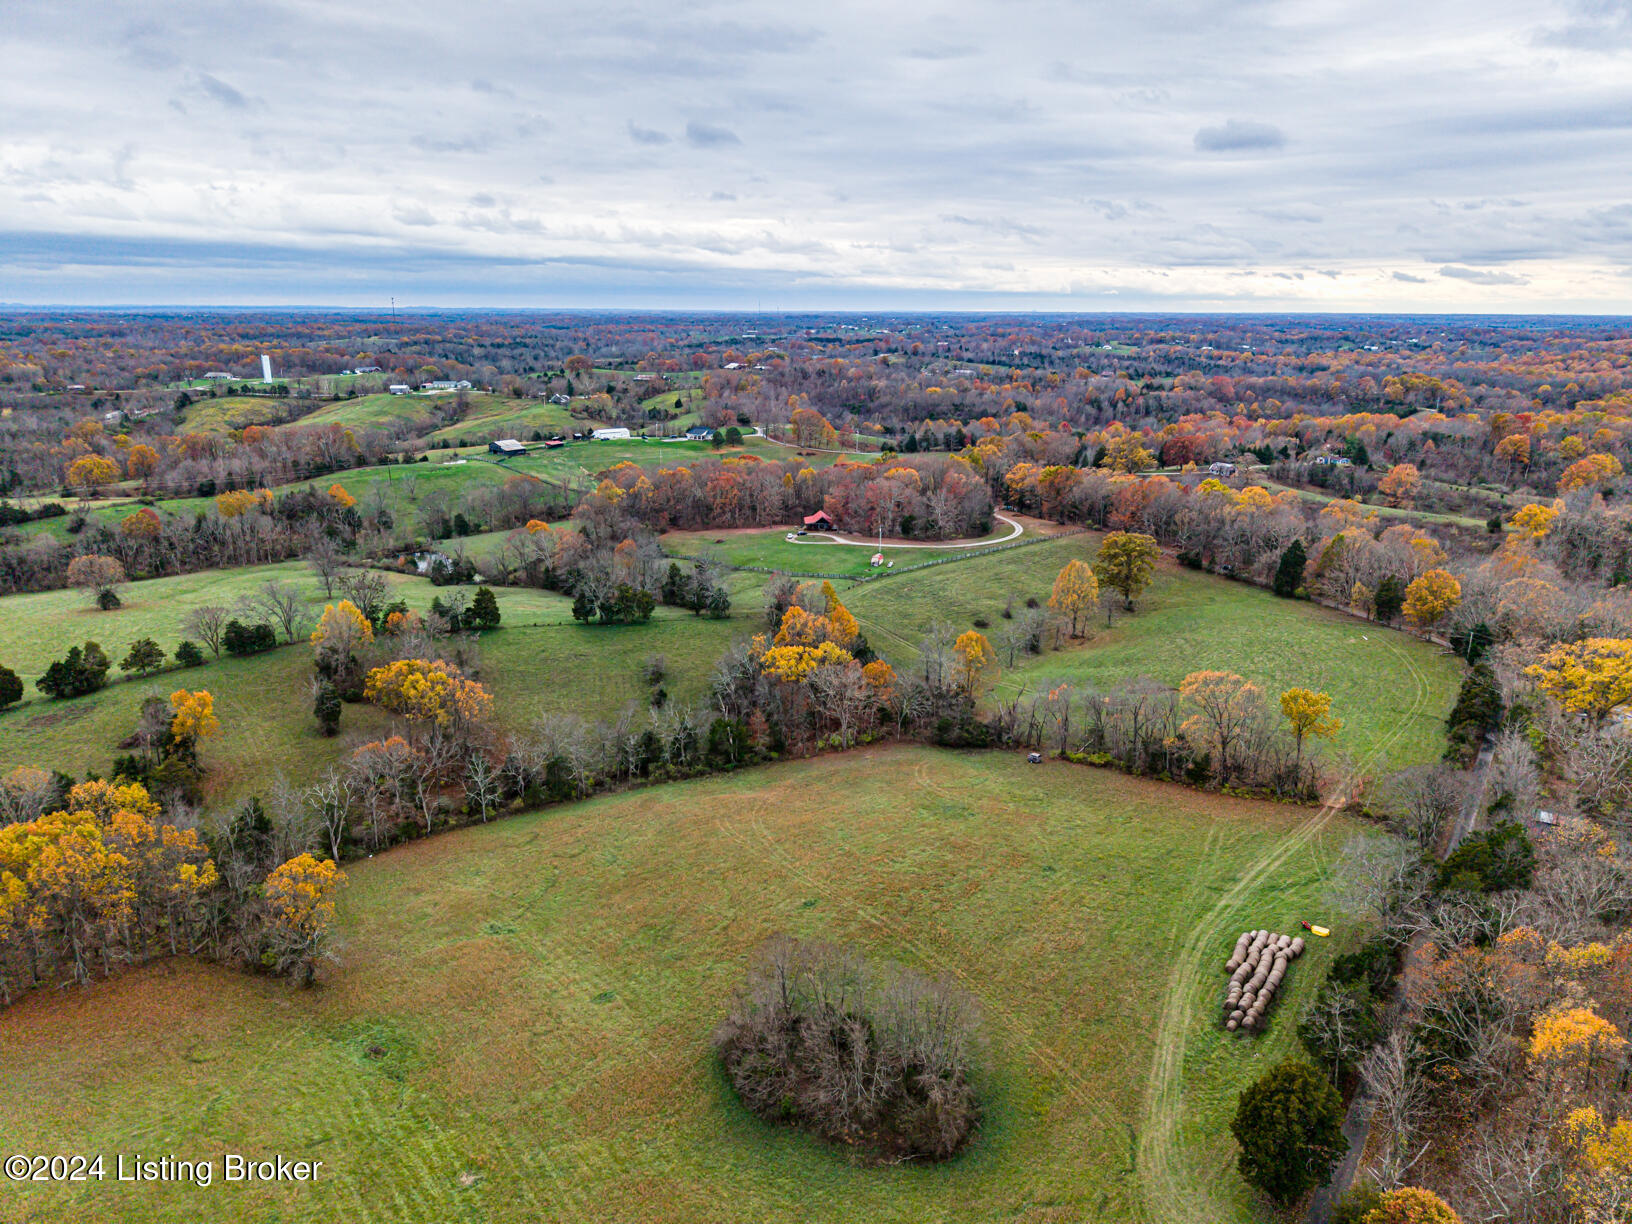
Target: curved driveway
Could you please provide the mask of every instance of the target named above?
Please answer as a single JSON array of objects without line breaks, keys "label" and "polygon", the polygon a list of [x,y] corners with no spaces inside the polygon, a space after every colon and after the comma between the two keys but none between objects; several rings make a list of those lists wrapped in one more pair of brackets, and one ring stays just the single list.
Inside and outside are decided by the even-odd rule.
[{"label": "curved driveway", "polygon": [[[979,540],[963,542],[907,543],[890,541],[882,544],[882,548],[955,549],[986,547],[1013,541],[1024,533],[1024,526],[1003,513],[994,511],[994,517],[1008,524],[1012,529],[1009,534],[998,539],[984,538]],[[836,533],[811,531],[806,537],[795,536],[794,542],[813,542],[817,539],[848,545],[873,548],[881,547],[876,540],[854,539]]]}]

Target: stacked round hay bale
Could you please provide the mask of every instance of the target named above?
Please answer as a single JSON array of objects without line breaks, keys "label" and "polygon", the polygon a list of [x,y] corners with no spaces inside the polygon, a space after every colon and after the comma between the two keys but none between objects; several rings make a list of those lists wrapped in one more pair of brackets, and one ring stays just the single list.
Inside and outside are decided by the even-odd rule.
[{"label": "stacked round hay bale", "polygon": [[1223,1006],[1224,1026],[1229,1031],[1258,1031],[1264,1027],[1267,1008],[1283,981],[1289,964],[1301,955],[1305,946],[1303,939],[1266,930],[1252,930],[1241,933],[1224,968],[1231,975]]}]

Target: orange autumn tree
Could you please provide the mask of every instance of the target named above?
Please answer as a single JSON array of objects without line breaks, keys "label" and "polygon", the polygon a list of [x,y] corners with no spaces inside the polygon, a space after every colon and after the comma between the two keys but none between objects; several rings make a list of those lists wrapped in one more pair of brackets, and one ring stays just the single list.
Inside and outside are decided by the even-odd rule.
[{"label": "orange autumn tree", "polygon": [[1379,484],[1379,491],[1388,499],[1391,506],[1402,507],[1411,505],[1420,490],[1422,481],[1418,468],[1414,464],[1402,463],[1392,467]]},{"label": "orange autumn tree", "polygon": [[162,530],[162,522],[156,511],[150,507],[144,507],[121,519],[120,524],[120,534],[128,538],[138,540],[150,540],[156,538]]},{"label": "orange autumn tree", "polygon": [[353,507],[357,504],[357,499],[350,494],[340,483],[336,482],[330,486],[327,492],[330,499],[341,509],[347,509]]},{"label": "orange autumn tree", "polygon": [[1416,1187],[1402,1187],[1384,1194],[1379,1205],[1363,1217],[1362,1224],[1461,1224],[1461,1219],[1439,1196],[1428,1190]]}]

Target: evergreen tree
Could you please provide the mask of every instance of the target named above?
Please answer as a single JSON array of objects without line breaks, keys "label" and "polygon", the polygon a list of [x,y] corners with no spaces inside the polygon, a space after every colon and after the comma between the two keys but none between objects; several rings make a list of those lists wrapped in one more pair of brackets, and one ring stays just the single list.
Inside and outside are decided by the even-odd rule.
[{"label": "evergreen tree", "polygon": [[1302,584],[1307,558],[1302,542],[1295,539],[1281,556],[1273,581],[1273,590],[1276,595],[1285,598],[1294,598]]},{"label": "evergreen tree", "polygon": [[0,710],[20,701],[25,691],[21,680],[17,674],[8,667],[0,666]]},{"label": "evergreen tree", "polygon": [[1291,1058],[1276,1065],[1240,1095],[1238,1109],[1230,1127],[1241,1148],[1237,1166],[1244,1178],[1279,1204],[1288,1205],[1327,1180],[1333,1165],[1349,1148],[1341,1130],[1344,1106],[1338,1093],[1325,1076],[1307,1064]]},{"label": "evergreen tree", "polygon": [[1380,580],[1374,599],[1374,603],[1377,619],[1384,623],[1391,623],[1398,618],[1404,602],[1405,594],[1404,586],[1397,577],[1390,575]]},{"label": "evergreen tree", "polygon": [[190,668],[201,665],[206,661],[199,646],[190,640],[184,640],[178,644],[173,656],[179,665]]},{"label": "evergreen tree", "polygon": [[470,607],[463,617],[465,627],[478,630],[498,628],[501,618],[500,608],[493,592],[488,586],[479,586],[475,593]]},{"label": "evergreen tree", "polygon": [[326,677],[319,677],[315,688],[314,713],[323,735],[332,736],[338,733],[342,710],[340,694],[334,683]]},{"label": "evergreen tree", "polygon": [[1459,628],[1451,632],[1448,637],[1453,649],[1470,664],[1478,663],[1494,642],[1494,634],[1487,622],[1481,620],[1470,627]]},{"label": "evergreen tree", "polygon": [[166,656],[162,648],[151,638],[144,638],[131,643],[127,654],[120,664],[121,669],[144,677],[162,667]]}]

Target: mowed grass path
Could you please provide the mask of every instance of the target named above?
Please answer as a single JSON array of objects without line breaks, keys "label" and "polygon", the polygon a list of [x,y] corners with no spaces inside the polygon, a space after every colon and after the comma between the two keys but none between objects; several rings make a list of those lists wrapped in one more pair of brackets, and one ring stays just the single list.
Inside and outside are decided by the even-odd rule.
[{"label": "mowed grass path", "polygon": [[[310,1187],[29,1186],[0,1195],[0,1220],[247,1221],[803,1221],[1127,1221],[1139,1215],[1135,1133],[1171,954],[1197,917],[1305,818],[1303,810],[1222,798],[1060,763],[1030,768],[1018,754],[956,754],[916,747],[864,751],[555,808],[407,846],[356,865],[341,905],[342,962],[311,992],[179,960],[81,990],[43,992],[0,1014],[1,1110],[15,1146],[38,1151],[207,1155],[230,1151],[325,1160],[325,1179]],[[841,1151],[748,1116],[717,1069],[708,1042],[752,949],[777,930],[849,943],[961,981],[986,1013],[985,1125],[969,1151],[937,1167],[864,1168]],[[1223,1035],[1215,1020],[1222,973],[1196,983],[1184,1076],[1186,1174],[1211,1186],[1221,1222],[1269,1219],[1236,1177],[1227,1125],[1237,1092],[1296,1045],[1293,1022],[1341,941],[1318,941],[1292,972],[1269,1033],[1256,1039]],[[1337,819],[1241,900],[1208,949],[1220,965],[1240,929],[1320,917],[1327,865],[1356,828]]]},{"label": "mowed grass path", "polygon": [[[1443,719],[1453,705],[1462,670],[1454,658],[1418,638],[1302,601],[1283,600],[1260,588],[1181,568],[1166,558],[1131,616],[1118,612],[1110,629],[1099,616],[1090,639],[1030,659],[1002,675],[1002,694],[1042,691],[1063,679],[1080,686],[1106,686],[1142,674],[1176,686],[1190,671],[1231,670],[1260,685],[1273,705],[1283,690],[1297,686],[1331,693],[1334,713],[1346,722],[1333,747],[1361,760],[1406,720],[1405,731],[1390,745],[1383,765],[1393,768],[1436,759],[1443,747]],[[1018,610],[1030,596],[1046,604],[1055,576],[1070,558],[1092,559],[1098,547],[1097,535],[1070,537],[872,582],[844,597],[875,649],[898,666],[910,663],[925,632],[939,620],[962,632],[983,616],[994,641],[1006,623],[1000,615],[1011,595]],[[1408,715],[1419,679],[1429,692],[1417,713]]]}]

